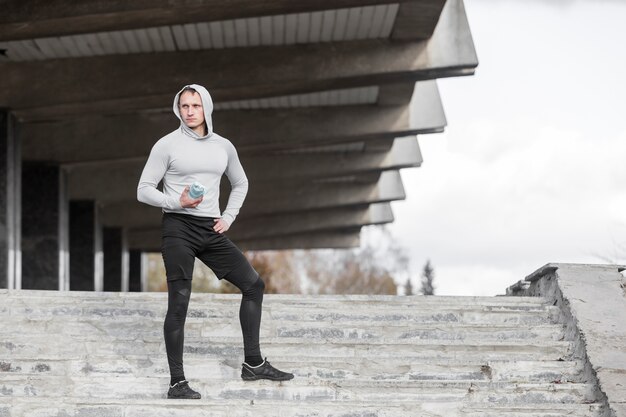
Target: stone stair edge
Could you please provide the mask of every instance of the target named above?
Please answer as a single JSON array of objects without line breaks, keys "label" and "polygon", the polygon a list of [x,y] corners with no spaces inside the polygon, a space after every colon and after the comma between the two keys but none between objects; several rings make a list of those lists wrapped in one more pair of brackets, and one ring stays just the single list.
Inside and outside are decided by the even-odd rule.
[{"label": "stone stair edge", "polygon": [[[487,308],[496,309],[501,308],[516,311],[524,311],[528,309],[542,310],[554,307],[548,303],[529,303],[521,301],[514,303],[497,303],[486,300],[482,302],[466,302],[457,299],[439,302],[426,302],[414,303],[398,300],[342,300],[316,299],[296,300],[272,298],[272,294],[265,294],[263,303],[272,306],[289,306],[295,309],[332,305],[342,308],[380,308],[389,307],[402,308],[423,307],[427,308],[440,307]],[[45,303],[52,306],[61,305],[71,305],[78,302],[88,306],[131,306],[139,308],[146,306],[158,306],[167,305],[167,297],[143,298],[114,298],[102,297],[98,298],[66,297],[4,297],[0,296],[3,305],[29,305],[29,303]],[[190,305],[208,307],[238,304],[241,300],[241,295],[234,295],[228,298],[195,297],[191,295]]]},{"label": "stone stair edge", "polygon": [[[390,301],[401,302],[430,301],[434,302],[451,301],[467,302],[472,301],[489,301],[506,304],[525,303],[542,304],[547,301],[540,297],[512,296],[467,296],[445,295],[426,296],[422,295],[403,296],[391,295],[363,295],[359,294],[347,295],[296,294],[264,294],[269,299],[296,301],[308,300],[347,301],[379,301],[386,302]],[[10,289],[0,289],[0,296],[27,297],[66,297],[95,298],[102,297],[135,299],[148,298],[167,298],[167,292],[118,292],[70,291]],[[190,297],[201,299],[223,299],[228,300],[233,298],[240,299],[241,294],[206,293],[194,292]]]},{"label": "stone stair edge", "polygon": [[[295,374],[297,379],[305,378],[308,386],[324,383],[333,383],[341,385],[347,381],[407,382],[412,384],[428,382],[441,382],[452,381],[465,384],[467,388],[479,382],[515,384],[520,381],[514,377],[500,377],[496,378],[483,374],[482,378],[478,377],[481,368],[477,365],[465,371],[468,375],[458,378],[434,377],[430,375],[423,376],[409,373],[401,375],[397,374],[362,374],[345,376],[340,373],[344,370],[336,369],[319,369],[317,373],[306,370],[299,369],[286,362],[281,362],[280,367]],[[30,382],[50,378],[68,378],[75,382],[81,375],[72,375],[65,373],[28,372],[12,372],[7,376],[3,377],[4,383],[12,381],[22,381],[26,380]],[[526,376],[525,383],[548,383],[561,384],[565,383],[578,384],[584,384],[585,382],[567,378],[576,378],[577,369],[573,369],[571,374],[561,373],[557,377],[557,372],[553,370],[550,376],[556,378],[551,380],[538,378],[542,375],[538,370],[536,376],[530,373]],[[84,373],[82,376],[91,381],[104,380],[109,381],[115,378],[124,376],[129,374],[125,371],[120,373],[110,372],[96,372]],[[222,374],[209,377],[191,372],[187,372],[187,378],[192,381],[204,380],[222,384],[227,380]],[[142,373],[137,374],[136,378],[150,378],[162,380],[165,385],[169,379],[169,375],[163,367],[162,372]],[[229,368],[230,373],[234,378],[238,378],[240,368]],[[334,371],[338,376],[330,375]],[[468,376],[471,372],[474,377]],[[544,370],[543,374],[547,374]]]},{"label": "stone stair edge", "polygon": [[[520,316],[523,320],[526,317],[541,317],[547,320],[556,320],[558,312],[558,307],[533,308],[521,310],[500,307],[496,309],[476,307],[454,306],[423,306],[410,308],[394,306],[389,306],[373,309],[339,308],[335,306],[321,306],[295,307],[288,305],[267,304],[263,306],[263,313],[279,319],[293,320],[301,316],[310,320],[316,319],[341,320],[347,319],[358,320],[380,320],[386,318],[410,319],[425,316],[443,319],[447,316],[452,320],[454,315],[462,317],[469,315],[482,315],[496,318]],[[132,317],[146,317],[165,316],[168,302],[164,301],[164,306],[154,305],[147,308],[143,306],[111,305],[59,304],[54,305],[26,304],[8,304],[0,307],[0,316],[12,316],[17,317],[21,315],[32,317],[55,316],[91,316],[120,318],[125,316]],[[188,319],[216,319],[228,315],[238,314],[240,302],[235,305],[215,306],[207,306],[189,305]]]},{"label": "stone stair edge", "polygon": [[[468,348],[493,347],[518,347],[531,348],[554,347],[571,347],[573,341],[561,340],[547,340],[535,341],[531,344],[522,346],[514,340],[489,340],[483,343],[479,340],[460,340],[438,339],[434,340],[418,339],[388,339],[384,338],[370,339],[328,338],[273,337],[261,337],[261,345],[268,347],[273,347],[301,345],[304,339],[308,345],[324,345],[329,344],[351,346],[369,345],[382,346],[402,346],[413,345],[425,347],[464,347]],[[189,337],[185,336],[185,348],[191,347],[196,344],[213,344],[213,346],[241,346],[241,336],[205,336]],[[47,340],[50,336],[42,335],[33,336],[29,335],[19,335],[12,339],[0,341],[0,345],[20,343],[25,343],[31,341],[37,341],[43,338]],[[163,340],[146,340],[139,338],[120,340],[120,344],[140,343],[149,344],[162,344]],[[74,340],[78,343],[95,343],[98,341],[88,340]]]},{"label": "stone stair edge", "polygon": [[[562,382],[529,381],[519,382],[482,380],[478,379],[396,380],[376,380],[369,378],[353,378],[339,381],[335,379],[309,376],[296,376],[292,381],[278,382],[264,380],[256,381],[244,381],[238,378],[193,378],[192,382],[206,386],[218,385],[224,388],[232,387],[250,389],[274,389],[279,390],[294,387],[300,388],[325,386],[333,388],[346,388],[435,389],[439,390],[447,388],[467,390],[470,386],[478,390],[503,391],[513,391],[518,393],[521,389],[559,391],[564,391],[581,388],[593,388],[593,383],[561,381]],[[151,384],[157,383],[167,388],[169,380],[167,375],[114,375],[80,375],[66,376],[64,380],[79,384],[86,383],[99,383],[103,381],[107,381],[112,384],[126,383]],[[59,378],[55,375],[41,374],[26,379],[29,383]],[[10,381],[20,381],[24,379],[18,375],[10,374],[2,379],[3,383]]]},{"label": "stone stair edge", "polygon": [[[191,401],[187,400],[175,400],[163,398],[149,399],[128,399],[122,400],[99,398],[84,398],[76,399],[40,396],[29,397],[10,397],[10,402],[21,402],[25,400],[33,404],[40,403],[44,405],[54,405],[58,403],[62,405],[87,405],[100,406],[104,405],[121,406],[150,405],[157,407],[162,406],[173,407],[171,406],[189,408],[204,407],[208,405],[222,406],[226,405],[224,400],[204,399]],[[503,409],[560,411],[575,410],[582,404],[561,404],[539,403],[513,404],[498,404],[494,403],[476,404],[463,404],[463,409],[472,410]],[[250,400],[235,399],[230,401],[235,404],[228,404],[239,406],[243,405],[262,406],[285,405],[285,401],[269,400],[254,400],[252,405]],[[336,401],[329,401],[319,400],[318,407],[338,407]],[[417,404],[385,404],[384,407],[401,408],[412,407],[414,410]],[[345,401],[340,405],[351,406],[357,409],[362,405],[362,401]],[[595,408],[601,407],[599,403],[587,403],[584,407]],[[442,404],[435,402],[421,404],[425,406],[436,407]],[[5,397],[0,397],[0,405],[8,403]]]},{"label": "stone stair edge", "polygon": [[[540,314],[560,311],[558,307],[543,305],[487,305],[475,304],[471,305],[463,304],[400,304],[382,303],[378,305],[353,305],[333,303],[323,304],[308,304],[278,303],[267,301],[264,305],[264,309],[273,310],[279,310],[287,314],[307,313],[312,314],[358,314],[362,315],[436,313],[443,314],[461,312],[473,312],[499,314]],[[112,311],[136,310],[146,312],[164,312],[167,308],[167,299],[138,304],[103,302],[92,303],[88,301],[78,302],[65,299],[60,302],[44,303],[39,299],[14,299],[4,303],[0,307],[0,313],[5,313],[10,310],[33,308],[41,311],[57,309],[84,309]],[[201,312],[207,310],[239,309],[240,299],[235,299],[223,304],[219,303],[199,303],[192,300],[189,306],[189,311]]]},{"label": "stone stair edge", "polygon": [[[291,318],[275,317],[269,311],[262,315],[262,325],[267,328],[286,329],[296,327],[313,329],[320,328],[333,329],[337,328],[349,330],[357,328],[374,329],[392,327],[397,329],[406,328],[410,330],[435,329],[461,329],[492,330],[496,331],[505,330],[559,330],[565,328],[561,323],[548,321],[524,323],[526,322],[490,321],[488,316],[483,320],[478,321],[466,320],[455,321],[437,320],[418,320],[419,317],[390,317],[386,319],[379,316],[375,316],[371,318],[363,317],[320,318],[320,319],[296,317]],[[17,328],[21,331],[27,330],[28,326],[41,326],[47,324],[65,324],[69,326],[80,324],[90,326],[96,331],[99,324],[110,327],[115,325],[124,326],[135,324],[142,325],[149,323],[155,328],[162,327],[166,313],[162,315],[147,316],[87,314],[83,315],[34,315],[18,314],[6,316],[11,318],[10,322],[5,323],[0,330],[0,335],[4,332],[13,332]],[[218,328],[226,326],[240,327],[237,311],[221,316],[212,316],[204,317],[188,316],[186,320],[186,329],[194,329],[203,326],[207,328]]]},{"label": "stone stair edge", "polygon": [[[583,359],[575,359],[564,361],[556,359],[497,359],[479,360],[474,358],[466,359],[435,358],[425,364],[407,362],[406,358],[398,358],[398,362],[391,362],[395,365],[414,366],[419,366],[428,369],[434,367],[472,367],[486,365],[503,366],[531,365],[538,366],[554,365],[560,367],[581,367],[584,363]],[[322,358],[318,356],[303,356],[296,359],[286,357],[279,360],[280,364],[304,364],[303,368],[312,367],[343,365],[350,365],[357,362],[366,362],[375,363],[380,360],[376,358],[358,357]],[[71,362],[82,363],[86,364],[95,360],[128,362],[130,360],[143,361],[148,359],[134,358],[129,358],[119,355],[73,358],[29,359],[14,359],[0,358],[0,364],[9,364],[15,362],[19,364],[43,364],[43,362],[57,364]],[[212,358],[190,357],[184,363],[208,363],[225,365],[229,363],[236,363],[238,367],[242,361],[234,359],[211,357]],[[166,358],[160,355],[158,361],[166,365]],[[389,363],[389,358],[381,358],[381,362]],[[0,372],[12,372],[0,367]]]},{"label": "stone stair edge", "polygon": [[[429,401],[444,403],[454,402],[460,405],[469,401],[476,402],[497,402],[503,404],[518,404],[530,401],[537,403],[564,403],[583,404],[594,402],[586,387],[574,387],[567,389],[556,390],[549,388],[536,389],[526,392],[513,389],[507,390],[481,390],[475,386],[454,388],[441,386],[422,389],[407,387],[393,387],[386,389],[374,387],[290,386],[280,390],[264,388],[247,388],[227,387],[217,390],[215,385],[205,385],[195,381],[194,386],[207,399],[221,400],[227,402],[234,400],[254,401],[271,400],[282,401],[286,405],[301,405],[314,406],[324,399],[334,402],[338,406],[345,402],[359,400],[363,406],[380,405],[393,395],[395,404],[408,403],[413,404]],[[55,395],[70,399],[101,397],[155,400],[166,398],[167,382],[158,386],[143,387],[144,391],[126,395],[118,389],[100,394],[95,386],[84,387],[84,390],[78,387],[82,394],[76,395],[70,392],[48,390],[48,396]],[[38,390],[30,385],[24,385],[25,390]],[[68,385],[67,389],[72,390],[74,387]]]}]

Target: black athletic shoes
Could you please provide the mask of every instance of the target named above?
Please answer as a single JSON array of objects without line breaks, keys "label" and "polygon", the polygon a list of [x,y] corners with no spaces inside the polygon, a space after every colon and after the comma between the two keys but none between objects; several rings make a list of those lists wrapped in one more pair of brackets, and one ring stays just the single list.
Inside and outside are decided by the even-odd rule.
[{"label": "black athletic shoes", "polygon": [[242,370],[241,377],[243,380],[250,381],[262,379],[266,379],[274,381],[285,381],[293,379],[294,375],[290,373],[283,372],[273,367],[265,358],[264,362],[260,365],[253,367],[244,362],[242,365]]},{"label": "black athletic shoes", "polygon": [[[265,358],[262,364],[255,367],[251,366],[244,362],[242,365],[242,369],[241,378],[246,381],[250,381],[264,379],[275,381],[285,381],[293,379],[294,375],[291,373],[283,372],[273,367]],[[183,380],[169,387],[167,395],[167,399],[200,399],[202,395],[190,388],[187,380]]]},{"label": "black athletic shoes", "polygon": [[197,392],[190,388],[187,379],[182,381],[178,382],[169,388],[167,395],[168,399],[200,399],[201,397],[200,393]]}]

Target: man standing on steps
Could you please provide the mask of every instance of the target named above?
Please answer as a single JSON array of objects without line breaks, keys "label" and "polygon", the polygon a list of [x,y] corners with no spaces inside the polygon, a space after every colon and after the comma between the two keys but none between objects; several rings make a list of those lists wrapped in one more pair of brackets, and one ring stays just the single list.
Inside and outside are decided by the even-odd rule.
[{"label": "man standing on steps", "polygon": [[[210,267],[219,279],[226,279],[241,290],[242,298],[239,315],[243,336],[245,359],[240,377],[245,380],[267,379],[281,381],[292,379],[294,375],[277,370],[262,358],[259,343],[259,331],[261,318],[264,283],[239,249],[224,235],[238,214],[248,190],[248,181],[233,143],[213,132],[212,119],[213,102],[208,91],[200,85],[192,84],[183,88],[174,98],[173,110],[181,122],[180,127],[155,143],[142,173],[137,190],[137,197],[140,202],[162,208],[162,254],[166,270],[168,289],[168,308],[164,324],[164,336],[171,378],[168,398],[200,399],[200,394],[190,388],[183,369],[184,326],[191,292],[191,284],[194,261],[196,257]],[[219,191],[220,179],[225,172],[232,186],[227,206],[221,216],[219,208]],[[194,199],[190,194],[190,186],[197,182],[204,186],[204,193]],[[156,187],[160,181],[164,182],[162,192]]]}]

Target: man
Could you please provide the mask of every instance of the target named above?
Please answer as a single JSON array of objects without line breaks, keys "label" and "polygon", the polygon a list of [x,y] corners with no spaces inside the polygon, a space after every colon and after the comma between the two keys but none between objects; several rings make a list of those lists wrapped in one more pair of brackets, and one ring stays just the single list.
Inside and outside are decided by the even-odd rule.
[{"label": "man", "polygon": [[[191,282],[195,257],[210,267],[219,279],[226,279],[242,291],[242,299],[239,315],[243,335],[245,356],[241,376],[245,380],[267,379],[280,381],[292,379],[294,374],[279,371],[262,358],[259,343],[259,333],[264,287],[264,283],[242,253],[224,234],[230,227],[238,214],[247,193],[248,182],[233,143],[213,132],[211,115],[213,108],[212,100],[207,90],[200,85],[192,84],[185,87],[175,96],[173,110],[181,122],[180,127],[155,143],[142,173],[137,190],[137,197],[140,202],[162,208],[162,254],[166,270],[168,289],[168,309],[164,324],[164,336],[171,378],[168,398],[200,399],[200,394],[190,388],[183,371],[183,351],[184,327],[191,291]],[[231,191],[226,209],[220,216],[218,196],[220,180],[225,172],[231,184]],[[205,186],[205,194],[195,199],[189,195],[190,185],[196,181]],[[163,181],[163,192],[157,190],[157,183]]]}]

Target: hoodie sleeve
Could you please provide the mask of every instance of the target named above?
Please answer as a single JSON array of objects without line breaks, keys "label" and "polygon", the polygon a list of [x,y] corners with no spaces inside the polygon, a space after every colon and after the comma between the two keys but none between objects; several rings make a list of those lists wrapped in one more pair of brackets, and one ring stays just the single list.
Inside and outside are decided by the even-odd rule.
[{"label": "hoodie sleeve", "polygon": [[163,178],[166,172],[168,165],[168,155],[163,145],[158,142],[153,146],[139,181],[137,189],[137,197],[138,201],[154,206],[173,210],[182,208],[179,199],[173,197],[169,197],[157,189],[157,185]]},{"label": "hoodie sleeve", "polygon": [[222,215],[222,219],[227,222],[230,226],[233,222],[238,214],[240,209],[242,206],[248,190],[248,181],[243,168],[240,162],[235,147],[229,141],[227,145],[228,160],[228,164],[225,172],[231,184],[231,191],[228,200],[227,206]]}]

